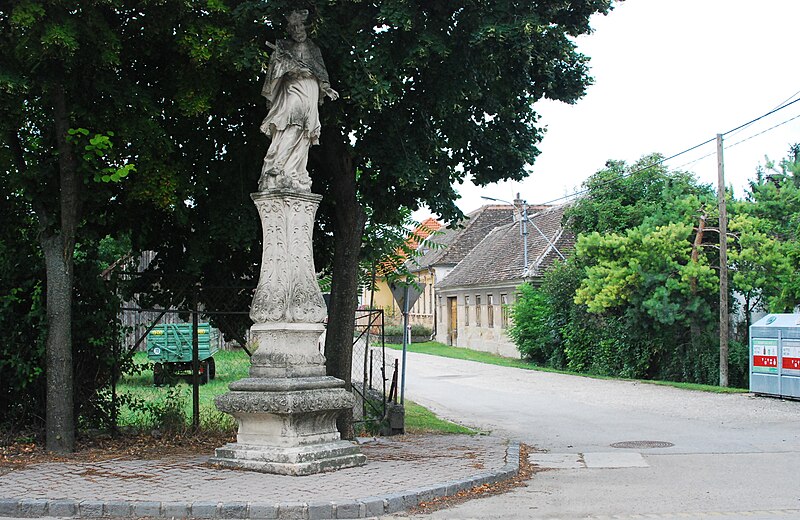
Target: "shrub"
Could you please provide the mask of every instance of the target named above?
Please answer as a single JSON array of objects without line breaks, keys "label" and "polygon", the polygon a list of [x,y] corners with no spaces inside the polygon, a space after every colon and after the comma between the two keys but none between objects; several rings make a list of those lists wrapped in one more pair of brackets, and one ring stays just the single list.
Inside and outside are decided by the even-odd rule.
[{"label": "shrub", "polygon": [[[420,324],[411,324],[411,336],[431,336],[432,332],[430,328]],[[402,337],[403,333],[403,327],[400,325],[386,325],[384,328],[384,336],[398,336]]]},{"label": "shrub", "polygon": [[517,298],[511,309],[513,323],[508,330],[508,334],[514,342],[523,356],[537,363],[543,364],[548,362],[557,346],[556,333],[552,319],[553,309],[549,303],[546,295],[539,289],[526,283],[518,288]]}]

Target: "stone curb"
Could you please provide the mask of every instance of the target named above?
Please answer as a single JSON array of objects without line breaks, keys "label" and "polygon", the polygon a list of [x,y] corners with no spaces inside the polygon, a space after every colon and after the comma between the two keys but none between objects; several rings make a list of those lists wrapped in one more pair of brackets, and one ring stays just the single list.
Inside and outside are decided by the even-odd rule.
[{"label": "stone curb", "polygon": [[35,518],[50,517],[101,518],[188,518],[208,520],[327,520],[369,518],[404,511],[436,498],[448,497],[481,485],[498,483],[515,477],[519,471],[520,444],[512,441],[506,449],[506,464],[498,470],[480,473],[467,478],[399,492],[381,496],[369,496],[357,499],[334,502],[284,502],[280,503],[195,501],[191,502],[168,502],[107,500],[31,499],[0,499],[0,517]]}]

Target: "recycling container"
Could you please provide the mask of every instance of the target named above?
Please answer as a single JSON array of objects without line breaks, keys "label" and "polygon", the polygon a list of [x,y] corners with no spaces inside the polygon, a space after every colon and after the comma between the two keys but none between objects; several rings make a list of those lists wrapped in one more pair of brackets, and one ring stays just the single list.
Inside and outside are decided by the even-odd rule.
[{"label": "recycling container", "polygon": [[800,314],[769,314],[750,326],[750,389],[753,393],[792,398],[800,398]]}]

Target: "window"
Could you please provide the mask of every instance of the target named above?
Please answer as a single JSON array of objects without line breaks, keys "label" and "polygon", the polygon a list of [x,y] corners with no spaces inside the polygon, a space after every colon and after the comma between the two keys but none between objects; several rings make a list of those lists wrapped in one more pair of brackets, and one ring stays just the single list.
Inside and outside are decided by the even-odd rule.
[{"label": "window", "polygon": [[488,315],[487,319],[488,323],[487,324],[489,328],[494,328],[494,310],[493,295],[488,293],[487,298],[487,313]]},{"label": "window", "polygon": [[438,296],[438,302],[440,311],[439,314],[439,322],[442,323],[444,322],[444,307],[443,300],[442,296]]},{"label": "window", "polygon": [[428,305],[431,313],[432,312],[434,311],[434,292],[433,279],[431,279],[429,283],[428,299]]},{"label": "window", "polygon": [[478,327],[482,326],[481,325],[482,312],[481,303],[481,297],[480,295],[476,295],[475,300],[475,309],[476,307],[475,325]]},{"label": "window", "polygon": [[508,294],[500,294],[501,312],[501,326],[504,330],[508,327],[509,317]]},{"label": "window", "polygon": [[470,297],[468,296],[464,296],[464,324],[465,326],[469,326],[470,310]]}]

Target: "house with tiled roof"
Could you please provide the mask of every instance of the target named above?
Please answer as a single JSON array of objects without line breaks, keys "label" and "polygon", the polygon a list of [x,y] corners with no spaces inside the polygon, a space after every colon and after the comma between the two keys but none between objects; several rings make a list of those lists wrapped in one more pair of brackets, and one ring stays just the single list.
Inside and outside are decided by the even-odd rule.
[{"label": "house with tiled roof", "polygon": [[[443,224],[432,217],[425,220],[415,227],[406,240],[407,247],[398,249],[394,258],[382,262],[377,269],[375,284],[376,288],[374,293],[369,286],[364,288],[361,295],[362,304],[375,309],[383,309],[390,323],[396,322],[401,312],[394,300],[387,281],[387,274],[395,271],[405,263],[409,263],[406,251],[419,251],[423,247],[430,247],[428,239],[431,235],[436,235]],[[426,279],[420,279],[419,282],[428,284],[426,291],[417,302],[412,310],[419,317],[430,316],[429,320],[415,320],[424,324],[432,329],[433,325],[433,313],[432,308],[434,304],[433,293],[433,281]]]},{"label": "house with tiled roof", "polygon": [[[416,255],[406,260],[405,267],[415,277],[417,282],[424,285],[423,293],[409,312],[410,323],[424,325],[434,331],[437,325],[435,287],[493,228],[513,222],[515,209],[509,205],[486,205],[466,215],[465,219],[457,226],[450,225],[443,227],[419,244]],[[377,289],[373,296],[368,289],[362,293],[362,303],[367,304],[374,301],[373,308],[383,308],[389,322],[398,321],[401,311],[393,299],[384,276],[376,281]]]},{"label": "house with tiled roof", "polygon": [[[505,205],[510,214],[509,221],[480,233],[480,239],[470,248],[459,248],[459,253],[452,255],[457,261],[435,285],[436,299],[436,341],[450,345],[515,357],[520,355],[506,333],[509,323],[509,308],[515,300],[517,287],[527,280],[536,280],[556,260],[574,248],[574,235],[561,225],[566,205],[545,208],[533,208],[527,223],[523,222],[519,212]],[[527,227],[527,269],[525,265],[523,226]]]},{"label": "house with tiled roof", "polygon": [[446,226],[428,240],[422,243],[418,250],[419,255],[408,260],[406,266],[419,282],[426,283],[426,293],[422,296],[427,296],[430,300],[426,306],[415,305],[409,315],[412,323],[421,323],[429,325],[436,336],[438,325],[436,299],[436,288],[485,236],[498,226],[506,225],[514,220],[514,207],[507,205],[486,205],[466,215],[465,220],[458,226]]}]

